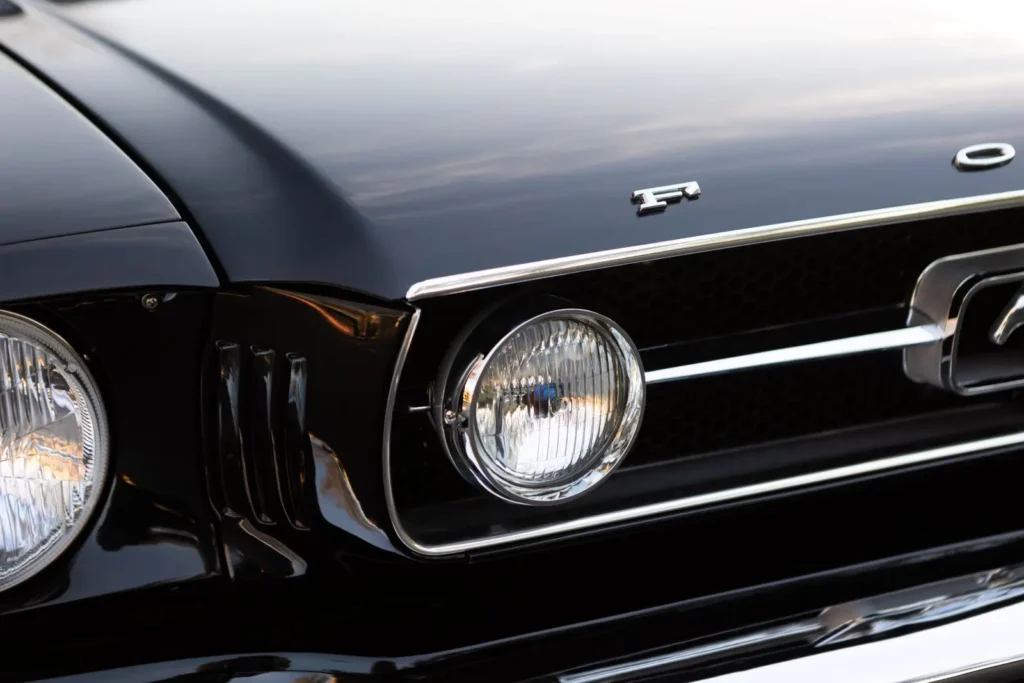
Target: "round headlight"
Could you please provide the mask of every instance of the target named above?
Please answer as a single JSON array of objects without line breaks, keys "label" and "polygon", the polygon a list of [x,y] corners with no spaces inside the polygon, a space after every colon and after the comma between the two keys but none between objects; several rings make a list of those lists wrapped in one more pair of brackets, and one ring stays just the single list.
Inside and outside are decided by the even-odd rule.
[{"label": "round headlight", "polygon": [[72,541],[86,523],[100,493],[107,466],[107,423],[95,384],[80,357],[58,336],[35,322],[13,313],[0,312],[0,591],[28,579],[53,561]]},{"label": "round headlight", "polygon": [[534,316],[511,331],[488,353],[474,358],[442,418],[454,432],[450,440],[457,466],[473,481],[504,500],[535,505],[564,502],[594,488],[619,464],[630,448],[639,429],[645,400],[644,375],[637,350],[625,332],[605,316],[579,309],[563,309]]}]

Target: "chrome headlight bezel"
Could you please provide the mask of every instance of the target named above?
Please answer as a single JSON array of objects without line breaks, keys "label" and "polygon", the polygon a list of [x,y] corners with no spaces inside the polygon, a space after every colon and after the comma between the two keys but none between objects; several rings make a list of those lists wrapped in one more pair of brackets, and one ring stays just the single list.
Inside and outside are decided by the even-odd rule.
[{"label": "chrome headlight bezel", "polygon": [[[442,379],[442,400],[435,407],[435,417],[450,460],[463,477],[492,495],[507,502],[537,506],[564,503],[592,490],[617,468],[635,442],[642,419],[646,396],[643,368],[638,351],[627,333],[611,319],[593,311],[577,308],[558,308],[540,313],[521,321],[490,345],[487,353],[471,350],[486,346],[480,342],[461,344],[461,358],[449,366],[448,376]],[[572,320],[584,324],[602,336],[616,351],[627,381],[625,405],[613,436],[603,450],[585,470],[566,479],[557,479],[543,483],[519,484],[497,474],[484,460],[475,426],[479,381],[503,346],[523,329],[541,322],[556,319]],[[470,347],[467,360],[466,346]],[[449,354],[458,359],[460,354]]]},{"label": "chrome headlight bezel", "polygon": [[[96,382],[83,359],[69,342],[51,329],[28,317],[8,311],[0,311],[0,337],[19,340],[37,347],[59,364],[51,370],[58,372],[73,390],[81,421],[79,425],[81,432],[84,466],[88,472],[80,505],[73,520],[46,544],[29,553],[5,574],[0,574],[0,592],[22,584],[53,564],[81,535],[92,519],[103,493],[110,465],[109,430],[105,407]],[[6,384],[11,381],[6,359],[0,365],[6,371],[0,382]]]}]

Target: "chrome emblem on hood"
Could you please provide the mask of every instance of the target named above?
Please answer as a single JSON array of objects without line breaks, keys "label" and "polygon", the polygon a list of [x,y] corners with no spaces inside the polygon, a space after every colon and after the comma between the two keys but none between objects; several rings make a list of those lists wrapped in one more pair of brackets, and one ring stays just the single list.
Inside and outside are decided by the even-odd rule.
[{"label": "chrome emblem on hood", "polygon": [[632,204],[639,204],[637,208],[637,215],[642,215],[664,211],[668,204],[679,202],[684,196],[689,200],[698,198],[701,192],[698,183],[692,181],[678,184],[637,190],[632,193],[631,200]]},{"label": "chrome emblem on hood", "polygon": [[1015,150],[1011,144],[994,142],[973,145],[959,150],[954,159],[953,164],[958,170],[969,171],[984,170],[1001,166],[1009,163],[1015,157]]}]

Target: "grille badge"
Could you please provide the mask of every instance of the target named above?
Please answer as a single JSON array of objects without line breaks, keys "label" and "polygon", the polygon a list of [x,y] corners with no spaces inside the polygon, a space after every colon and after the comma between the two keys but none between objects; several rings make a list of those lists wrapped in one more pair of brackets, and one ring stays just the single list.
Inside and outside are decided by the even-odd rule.
[{"label": "grille badge", "polygon": [[1024,300],[1021,295],[1024,284],[1024,243],[945,257],[930,264],[921,275],[913,293],[908,326],[934,322],[942,329],[942,343],[905,349],[904,370],[910,379],[928,384],[962,395],[974,395],[1024,387],[1024,363],[1021,359],[1020,345],[1012,335],[1024,322]]}]

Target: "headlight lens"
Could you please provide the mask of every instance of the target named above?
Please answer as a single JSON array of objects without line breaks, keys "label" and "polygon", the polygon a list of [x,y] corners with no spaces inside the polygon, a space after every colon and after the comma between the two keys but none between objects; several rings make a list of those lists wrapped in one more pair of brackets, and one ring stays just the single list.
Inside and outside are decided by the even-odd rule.
[{"label": "headlight lens", "polygon": [[70,544],[87,520],[96,503],[107,469],[107,424],[96,387],[80,357],[64,341],[45,328],[22,316],[0,311],[0,590],[19,584],[49,564]]},{"label": "headlight lens", "polygon": [[468,373],[461,394],[459,449],[473,478],[491,492],[507,500],[531,504],[555,503],[571,499],[593,488],[619,464],[634,441],[642,416],[645,393],[643,373],[638,354],[629,337],[611,320],[590,311],[568,309],[542,314],[523,323],[501,340],[487,356],[476,359]]}]

